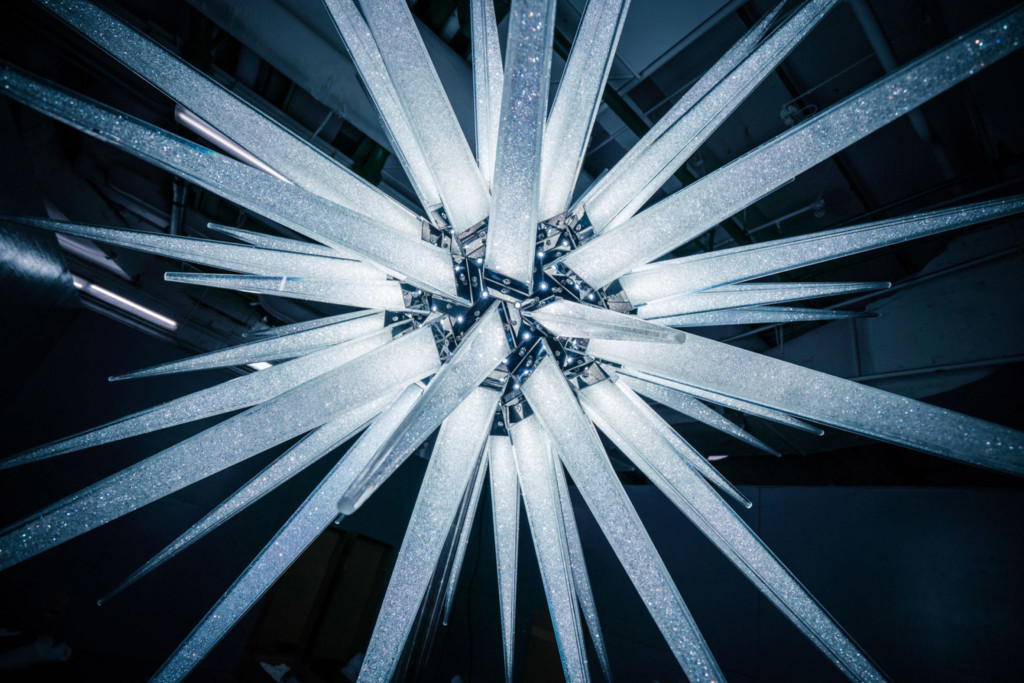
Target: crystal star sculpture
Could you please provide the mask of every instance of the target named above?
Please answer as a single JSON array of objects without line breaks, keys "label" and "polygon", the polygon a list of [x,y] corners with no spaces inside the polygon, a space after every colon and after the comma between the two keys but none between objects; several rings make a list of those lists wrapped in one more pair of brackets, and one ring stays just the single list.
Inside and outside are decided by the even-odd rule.
[{"label": "crystal star sculpture", "polygon": [[213,226],[237,241],[212,241],[22,217],[5,220],[212,267],[230,274],[168,273],[167,280],[346,305],[358,312],[270,329],[246,344],[131,373],[137,377],[264,362],[272,366],[6,459],[6,468],[233,411],[238,414],[38,512],[0,534],[0,567],[8,567],[295,437],[304,438],[125,581],[130,584],[341,444],[354,439],[347,452],[155,675],[160,682],[183,679],[341,511],[350,515],[435,431],[433,449],[358,680],[390,681],[415,626],[434,627],[451,602],[482,487],[490,480],[506,679],[512,681],[520,496],[525,507],[566,679],[589,680],[584,620],[605,677],[610,670],[567,486],[570,476],[690,682],[725,679],[614,471],[596,430],[600,430],[851,680],[884,680],[880,670],[739,517],[725,497],[751,505],[646,402],[662,404],[765,450],[771,449],[708,406],[721,405],[812,432],[824,425],[1003,472],[1024,475],[1024,435],[1016,431],[681,331],[705,325],[835,319],[851,312],[775,305],[887,286],[883,283],[778,283],[762,279],[784,271],[1010,215],[1024,209],[1021,196],[677,258],[662,258],[811,167],[1015,50],[1024,36],[1024,9],[1016,9],[931,51],[643,211],[656,191],[838,1],[810,0],[784,14],[781,4],[752,27],[615,166],[571,201],[629,1],[590,1],[552,104],[548,101],[555,0],[512,0],[504,67],[492,3],[471,0],[476,154],[461,131],[405,0],[324,0],[424,209],[413,213],[134,29],[85,1],[39,0],[41,5],[260,161],[257,169],[4,64],[0,70],[2,94],[302,234],[307,242]]}]

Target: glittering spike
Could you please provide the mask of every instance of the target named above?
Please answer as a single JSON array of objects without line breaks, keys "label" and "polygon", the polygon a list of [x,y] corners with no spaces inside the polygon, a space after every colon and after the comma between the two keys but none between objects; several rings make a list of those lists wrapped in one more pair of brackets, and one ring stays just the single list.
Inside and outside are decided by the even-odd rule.
[{"label": "glittering spike", "polygon": [[555,478],[555,466],[562,466],[555,462],[549,441],[537,416],[532,416],[510,427],[516,466],[537,558],[566,681],[590,681],[582,629],[557,484]]},{"label": "glittering spike", "polygon": [[730,435],[772,455],[780,456],[779,453],[694,397],[682,392],[650,382],[623,375],[620,380],[625,386],[622,391],[631,398],[635,397],[632,390],[699,422]]},{"label": "glittering spike", "polygon": [[859,225],[773,241],[722,250],[707,254],[664,261],[642,268],[621,278],[622,285],[631,302],[635,305],[675,295],[684,294],[741,281],[758,278],[839,258],[1012,215],[1024,211],[1024,197],[1017,195],[1012,197]]},{"label": "glittering spike", "polygon": [[346,321],[315,328],[295,334],[264,339],[195,356],[112,377],[112,381],[147,377],[159,375],[244,365],[253,363],[295,358],[320,349],[371,334],[383,327],[384,313],[376,312]]},{"label": "glittering spike", "polygon": [[395,403],[375,420],[322,482],[303,503],[154,676],[153,680],[163,682],[180,681],[197,665],[285,571],[337,516],[336,501],[368,463],[370,457],[411,407],[421,391],[418,386],[410,385]]},{"label": "glittering spike", "polygon": [[431,381],[416,407],[381,448],[374,460],[374,467],[367,470],[350,490],[349,495],[338,503],[343,514],[351,514],[361,505],[368,495],[432,433],[465,398],[471,394],[511,351],[497,305],[492,305],[462,341],[442,369]]},{"label": "glittering spike", "polygon": [[755,49],[784,4],[780,3],[777,7],[763,17],[699,79],[641,139],[637,144],[630,148],[618,163],[587,189],[573,207],[572,213],[581,214],[586,207],[589,220],[597,233],[615,225],[610,221],[618,216],[622,221],[630,216],[621,214],[622,208],[632,198],[628,193],[632,186],[639,188],[655,183],[649,177],[666,167],[674,170],[685,162],[684,152],[679,151],[692,137],[680,140],[679,132],[685,132],[679,121]]},{"label": "glittering spike", "polygon": [[0,468],[7,468],[88,448],[253,406],[271,399],[390,341],[392,337],[392,330],[383,330],[377,333],[325,349],[270,368],[225,382],[63,439],[31,449],[0,462]]},{"label": "glittering spike", "polygon": [[103,604],[254,503],[286,481],[335,449],[350,438],[398,397],[401,392],[396,391],[337,416],[305,437],[223,502],[197,522],[122,582],[98,603]]},{"label": "glittering spike", "polygon": [[1003,17],[950,41],[856,93],[634,217],[629,221],[604,233],[561,259],[561,263],[594,287],[604,287],[623,274],[662,255],[695,237],[818,163],[1016,50],[1024,40],[1024,9],[1017,8]]},{"label": "glittering spike", "polygon": [[244,338],[258,338],[263,339],[290,335],[340,323],[346,323],[356,325],[361,325],[358,319],[363,317],[381,315],[376,311],[359,310],[354,312],[320,318],[257,330],[253,330],[243,333]]},{"label": "glittering spike", "polygon": [[637,316],[646,319],[651,319],[723,309],[756,306],[884,289],[891,287],[889,282],[845,283],[762,283],[758,282],[723,286],[656,300],[638,307]]},{"label": "glittering spike", "polygon": [[351,250],[388,271],[408,279],[433,292],[458,299],[450,254],[419,239],[400,232],[300,188],[151,125],[59,87],[34,78],[9,65],[0,67],[0,92],[42,113],[153,164],[312,239]]},{"label": "glittering spike", "polygon": [[475,119],[477,160],[485,181],[489,187],[492,183],[497,145],[503,88],[503,72],[501,52],[493,0],[470,0],[471,33],[472,41],[472,61],[475,99]]},{"label": "glittering spike", "polygon": [[581,390],[580,399],[590,415],[600,419],[600,427],[613,441],[651,480],[790,620],[850,678],[857,681],[883,681],[884,676],[840,627],[711,487],[678,459],[673,449],[628,398],[611,382],[600,382]]},{"label": "glittering spike", "polygon": [[[620,390],[628,399],[632,401],[638,411],[643,414],[675,451],[681,459],[710,482],[748,509],[752,507],[752,502],[736,488],[695,449],[687,442],[639,396],[632,390],[629,384],[621,380],[632,379],[623,376],[618,385]],[[762,444],[761,447],[775,455],[779,455]]]},{"label": "glittering spike", "polygon": [[707,391],[676,382],[670,379],[646,373],[628,366],[624,366],[618,369],[619,374],[626,375],[696,397],[708,402],[755,416],[819,436],[823,435],[824,431],[817,427],[804,422],[782,412],[714,392]]},{"label": "glittering spike", "polygon": [[287,275],[346,280],[383,280],[388,276],[381,270],[362,262],[287,252],[201,239],[122,229],[100,227],[55,220],[27,217],[0,216],[0,222],[12,222],[123,247],[133,250],[237,272],[258,275]]},{"label": "glittering spike", "polygon": [[499,276],[511,279],[527,290],[531,290],[535,257],[542,142],[547,109],[555,10],[555,0],[513,0],[509,15],[509,31],[504,84],[485,261],[486,268]]},{"label": "glittering spike", "polygon": [[405,0],[360,0],[360,7],[386,66],[389,78],[405,111],[407,119],[431,171],[450,223],[459,233],[487,218],[489,208],[488,193],[482,176],[444,90]]},{"label": "glittering spike", "polygon": [[351,260],[359,260],[359,256],[350,251],[313,242],[309,242],[261,233],[213,223],[207,223],[208,229],[230,236],[238,240],[261,248],[333,258],[339,258]]},{"label": "glittering spike", "polygon": [[649,322],[604,308],[571,302],[563,299],[557,299],[538,309],[523,313],[539,323],[550,332],[558,336],[569,337],[654,341],[655,340],[681,342],[685,341],[685,334],[654,323]]},{"label": "glittering spike", "polygon": [[546,219],[564,212],[572,198],[579,172],[599,107],[629,5],[629,0],[608,0],[587,4],[572,46],[544,132],[540,174],[539,218]]},{"label": "glittering spike", "polygon": [[437,371],[439,359],[430,330],[423,329],[405,336],[208,429],[58,502],[43,513],[28,518],[0,537],[0,569],[10,566],[97,527],[292,438],[321,426],[337,414],[350,410]]},{"label": "glittering spike", "polygon": [[469,495],[463,517],[459,524],[459,533],[451,570],[449,575],[445,592],[443,624],[448,625],[449,617],[454,600],[455,592],[468,545],[487,471],[487,461],[485,457],[478,467],[478,471]]},{"label": "glittering spike", "polygon": [[281,277],[172,272],[165,274],[165,281],[198,286],[218,288],[357,307],[395,311],[404,311],[406,307],[401,284],[392,280],[348,280],[279,276]]},{"label": "glittering spike", "polygon": [[352,0],[325,0],[324,4],[330,13],[368,92],[373,100],[382,120],[383,127],[423,206],[428,209],[441,204],[440,196],[429,166],[411,128],[376,44],[365,21]]},{"label": "glittering spike", "polygon": [[615,473],[592,425],[584,415],[570,387],[551,356],[545,356],[522,386],[523,394],[543,424],[579,491],[647,607],[688,679],[693,682],[722,681],[724,677]]},{"label": "glittering spike", "polygon": [[708,390],[745,400],[848,431],[972,464],[1024,476],[1024,433],[877,389],[690,334],[683,345],[595,340],[588,345],[588,354]]},{"label": "glittering spike", "polygon": [[515,649],[515,623],[520,503],[518,480],[511,440],[507,436],[493,435],[488,439],[488,451],[498,584],[498,593],[501,617],[506,683],[512,683]]},{"label": "glittering spike", "polygon": [[464,491],[470,483],[490,428],[500,395],[497,390],[480,387],[474,390],[451,414],[441,426],[383,602],[358,678],[361,683],[390,680],[439,559],[444,542],[451,529]]},{"label": "glittering spike", "polygon": [[608,683],[612,681],[610,665],[592,591],[567,483],[561,459],[555,461],[554,468],[564,526],[564,532],[576,596],[583,614],[605,679]]},{"label": "glittering spike", "polygon": [[745,307],[688,314],[663,318],[656,318],[652,322],[673,327],[692,327],[749,324],[770,324],[809,321],[826,321],[870,317],[874,317],[876,313],[842,310],[767,306],[763,307]]},{"label": "glittering spike", "polygon": [[342,206],[380,221],[412,237],[419,237],[421,233],[420,219],[397,202],[255,108],[137,31],[91,4],[77,0],[37,0],[44,6],[133,71],[298,186]]}]

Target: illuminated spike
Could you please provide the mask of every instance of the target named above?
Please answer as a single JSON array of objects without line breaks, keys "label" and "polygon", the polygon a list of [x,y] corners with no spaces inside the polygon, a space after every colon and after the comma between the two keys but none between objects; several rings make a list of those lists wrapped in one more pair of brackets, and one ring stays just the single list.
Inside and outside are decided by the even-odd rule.
[{"label": "illuminated spike", "polygon": [[[676,141],[674,146],[665,144],[674,142],[672,133],[681,131],[680,120],[755,49],[785,3],[781,3],[764,16],[697,81],[647,133],[609,170],[593,183],[573,206],[571,213],[581,215],[586,207],[588,218],[597,233],[612,226],[610,219],[620,214],[620,207],[630,199],[622,192],[612,192],[613,188],[624,190],[633,183],[642,188],[648,181],[649,176],[666,166],[675,170],[686,160],[676,149],[689,140]],[[601,205],[609,205],[609,196],[618,196],[619,200],[603,211]],[[672,157],[656,158],[655,152],[676,152]]]},{"label": "illuminated spike", "polygon": [[745,307],[702,312],[655,319],[651,322],[673,327],[692,327],[749,324],[772,324],[809,321],[827,321],[869,317],[874,317],[876,313],[828,309],[796,308],[792,307],[764,306],[762,307]]},{"label": "illuminated spike", "polygon": [[685,393],[653,383],[623,375],[620,380],[626,386],[621,388],[626,395],[632,399],[636,397],[630,390],[637,392],[699,422],[730,435],[772,455],[781,455],[773,449],[697,399]]},{"label": "illuminated spike", "polygon": [[635,316],[619,313],[609,309],[572,302],[564,299],[557,299],[542,307],[523,314],[539,323],[552,334],[565,337],[594,338],[651,341],[658,340],[680,342],[685,341],[685,334],[654,323],[641,320]]},{"label": "illuminated spike", "polygon": [[545,126],[540,174],[539,218],[547,219],[564,212],[572,198],[578,175],[602,98],[629,5],[629,0],[607,0],[587,3],[559,84],[557,93]]},{"label": "illuminated spike", "polygon": [[470,0],[473,78],[474,82],[476,149],[478,163],[485,181],[490,188],[493,180],[494,164],[497,147],[503,88],[503,71],[501,51],[493,0]]},{"label": "illuminated spike", "polygon": [[0,66],[0,92],[21,103],[172,173],[312,239],[351,250],[364,258],[433,292],[457,299],[451,255],[446,251],[398,231],[249,166],[197,145],[140,120],[50,83],[34,78],[9,65]]},{"label": "illuminated spike", "polygon": [[405,336],[210,428],[56,503],[41,514],[31,516],[0,536],[0,569],[10,566],[86,532],[325,423],[335,415],[347,411],[437,371],[439,359],[430,330],[421,330]]},{"label": "illuminated spike", "polygon": [[[687,442],[638,395],[631,388],[625,380],[633,378],[622,377],[619,383],[619,389],[649,421],[672,447],[681,459],[710,482],[748,509],[752,507],[752,502],[732,484],[694,448]],[[761,447],[775,455],[780,455],[762,444]]]},{"label": "illuminated spike", "polygon": [[433,176],[388,74],[383,60],[368,26],[352,0],[325,0],[324,4],[330,13],[368,92],[373,100],[382,120],[383,127],[424,208],[428,209],[440,205],[441,201]]},{"label": "illuminated spike", "polygon": [[612,681],[610,666],[587,569],[564,470],[560,459],[556,459],[554,468],[564,526],[563,530],[567,546],[570,566],[577,599],[585,620],[605,679],[608,683]]},{"label": "illuminated spike", "polygon": [[506,683],[512,683],[515,648],[516,591],[518,575],[518,548],[520,509],[520,498],[518,480],[511,440],[507,436],[493,435],[488,439],[488,454],[494,529],[499,603],[501,618]]},{"label": "illuminated spike", "polygon": [[501,393],[497,390],[480,387],[474,390],[451,414],[443,423],[434,446],[377,621],[358,678],[362,682],[391,680],[412,626],[437,565],[445,539],[450,532],[464,491],[470,483],[481,455]]},{"label": "illuminated spike", "polygon": [[1024,476],[1024,433],[820,372],[690,334],[685,344],[672,344],[594,340],[588,345],[587,354],[711,391],[779,410],[829,426],[972,464]]},{"label": "illuminated spike", "polygon": [[297,474],[335,449],[350,438],[385,408],[394,402],[401,392],[396,391],[364,404],[333,418],[321,427],[311,432],[228,498],[192,526],[128,577],[98,603],[104,603],[157,568]]},{"label": "illuminated spike", "polygon": [[365,310],[325,317],[257,330],[253,330],[243,333],[244,338],[262,338],[281,337],[335,324],[344,323],[359,325],[364,324],[356,321],[363,317],[380,315],[380,311]]},{"label": "illuminated spike", "polygon": [[457,232],[463,232],[487,217],[489,206],[488,194],[482,175],[453,111],[405,0],[360,0],[360,6],[387,70],[388,76],[402,105],[412,131],[431,171],[450,223]]},{"label": "illuminated spike", "polygon": [[0,468],[8,468],[88,448],[253,406],[273,398],[372,350],[392,340],[392,330],[386,329],[374,334],[328,348],[264,370],[239,377],[63,439],[31,449],[0,462]]},{"label": "illuminated spike", "polygon": [[732,308],[757,306],[890,288],[890,282],[843,283],[834,283],[763,283],[757,282],[716,287],[712,289],[663,298],[638,307],[637,316],[646,319],[651,319]]},{"label": "illuminated spike", "polygon": [[267,249],[334,258],[339,258],[351,260],[359,260],[359,256],[350,251],[317,243],[276,236],[213,223],[208,223],[206,228],[224,234],[251,245]]},{"label": "illuminated spike", "polygon": [[458,582],[475,518],[487,471],[487,461],[485,457],[478,466],[478,470],[472,487],[470,491],[463,517],[459,524],[458,538],[452,565],[445,591],[443,624],[447,626]]},{"label": "illuminated spike", "polygon": [[619,226],[604,233],[561,259],[561,264],[577,274],[593,288],[605,287],[622,275],[699,236],[703,232],[786,183],[800,173],[831,156],[1016,50],[1024,39],[1024,9],[1016,9],[942,45],[698,181]]},{"label": "illuminated spike", "polygon": [[321,483],[310,495],[164,664],[151,680],[160,682],[181,681],[202,660],[268,589],[337,516],[336,502],[368,462],[373,453],[411,407],[421,391],[418,386],[410,385],[395,403],[374,421]]},{"label": "illuminated spike", "polygon": [[523,394],[550,436],[563,462],[609,543],[640,595],[688,679],[693,682],[722,681],[724,677],[636,512],[617,477],[591,423],[584,415],[572,391],[553,358],[549,354],[541,360],[536,369],[522,385]]},{"label": "illuminated spike", "polygon": [[329,279],[281,276],[277,277],[199,273],[183,273],[171,272],[165,274],[165,281],[198,286],[218,288],[357,307],[395,311],[407,310],[401,284],[392,280],[378,281]]},{"label": "illuminated spike", "polygon": [[706,254],[659,262],[623,276],[621,283],[631,302],[635,305],[672,296],[766,276],[839,258],[1012,215],[1024,211],[1024,196],[1017,196],[858,225],[806,235],[722,250]]},{"label": "illuminated spike", "polygon": [[248,103],[142,34],[90,3],[78,0],[38,0],[38,2],[123,64],[280,174],[304,189],[366,216],[372,217],[412,237],[421,235],[420,219],[397,202]]},{"label": "illuminated spike", "polygon": [[555,462],[549,441],[540,422],[535,415],[513,425],[510,429],[517,472],[545,592],[566,682],[590,681],[585,646],[564,523],[554,468],[562,466]]},{"label": "illuminated spike", "polygon": [[510,10],[503,97],[493,184],[491,213],[489,218],[485,264],[495,275],[513,280],[528,291],[532,288],[536,243],[542,142],[547,109],[555,10],[555,0],[513,0]]},{"label": "illuminated spike", "polygon": [[27,217],[0,216],[0,221],[8,221],[165,257],[237,272],[258,275],[278,275],[285,273],[294,276],[348,280],[382,280],[387,277],[384,272],[368,264],[356,261],[287,252],[201,239],[147,232],[79,224],[64,221]]},{"label": "illuminated spike", "polygon": [[391,472],[401,464],[448,416],[466,397],[470,395],[511,352],[498,305],[492,305],[460,343],[439,373],[433,378],[414,409],[382,447],[374,459],[374,467],[367,470],[350,490],[349,495],[338,504],[345,515],[354,512]]},{"label": "illuminated spike", "polygon": [[600,382],[581,390],[579,398],[592,416],[599,416],[601,429],[644,473],[764,594],[786,616],[846,675],[856,681],[884,681],[885,677],[833,619],[710,486],[676,457],[675,451],[636,407],[613,382]]},{"label": "illuminated spike", "polygon": [[785,413],[717,393],[696,388],[665,378],[643,372],[631,367],[624,366],[617,369],[619,374],[626,375],[696,397],[708,402],[755,416],[819,436],[823,435],[824,431],[817,427],[797,419]]},{"label": "illuminated spike", "polygon": [[286,336],[272,337],[191,357],[112,377],[111,381],[140,378],[160,375],[250,364],[298,357],[322,348],[371,334],[383,327],[384,313],[378,312],[347,321],[325,326]]}]

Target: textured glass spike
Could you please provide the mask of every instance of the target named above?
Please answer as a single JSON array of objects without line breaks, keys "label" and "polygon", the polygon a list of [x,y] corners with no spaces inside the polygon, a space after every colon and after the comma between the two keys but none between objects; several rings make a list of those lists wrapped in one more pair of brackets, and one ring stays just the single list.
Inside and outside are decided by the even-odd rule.
[{"label": "textured glass spike", "polygon": [[831,230],[817,233],[722,250],[706,254],[659,262],[623,276],[620,281],[626,294],[634,305],[774,274],[899,243],[1024,212],[1024,196],[1012,197]]},{"label": "textured glass spike", "polygon": [[591,586],[565,474],[560,459],[556,459],[554,469],[564,527],[563,527],[575,592],[596,652],[605,680],[612,683],[611,671],[602,631],[596,608],[596,604]]},{"label": "textured glass spike", "polygon": [[749,324],[767,324],[809,321],[825,321],[869,317],[874,317],[874,313],[843,310],[764,306],[762,307],[745,307],[702,312],[655,319],[651,322],[673,327],[692,327]]},{"label": "textured glass spike", "polygon": [[590,415],[600,418],[600,427],[613,441],[651,480],[790,620],[850,678],[857,681],[881,681],[886,679],[860,649],[715,491],[677,457],[673,448],[663,439],[658,431],[614,383],[605,381],[585,388],[579,394]]},{"label": "textured glass spike", "polygon": [[0,462],[0,468],[6,468],[100,445],[252,406],[275,397],[386,343],[392,339],[392,330],[383,330],[377,333],[328,348],[264,370],[231,380],[63,439],[31,449]]},{"label": "textured glass spike", "polygon": [[811,283],[768,282],[730,285],[659,299],[638,307],[637,314],[640,318],[651,319],[725,309],[756,306],[884,289],[891,287],[889,282]]},{"label": "textured glass spike", "polygon": [[502,102],[485,260],[486,268],[501,277],[509,278],[529,291],[532,287],[537,231],[541,152],[548,99],[552,46],[555,17],[554,0],[512,0],[509,16],[509,31]]},{"label": "textured glass spike", "polygon": [[153,164],[315,240],[348,249],[387,270],[442,295],[457,298],[451,255],[445,251],[272,176],[98,103],[27,75],[12,66],[4,65],[0,70],[0,92],[38,111]]},{"label": "textured glass spike", "polygon": [[348,323],[356,325],[364,324],[357,321],[362,317],[373,316],[380,316],[381,312],[370,310],[361,310],[354,312],[320,318],[257,330],[253,330],[243,333],[242,337],[264,339],[274,337],[282,337],[340,323]]},{"label": "textured glass spike", "polygon": [[877,389],[690,334],[685,345],[672,344],[594,340],[588,346],[588,354],[711,391],[779,410],[823,424],[983,467],[1024,475],[1024,433]]},{"label": "textured glass spike", "polygon": [[556,465],[548,439],[539,420],[534,415],[511,426],[510,430],[518,476],[538,562],[566,681],[590,681],[584,640],[565,529],[555,472]]},{"label": "textured glass spike", "polygon": [[487,461],[485,457],[479,466],[472,488],[469,492],[469,496],[464,514],[459,526],[459,532],[452,566],[445,590],[443,624],[447,626],[458,582],[475,518],[487,471]]},{"label": "textured glass spike", "polygon": [[503,88],[503,72],[501,51],[493,0],[470,0],[473,80],[474,84],[476,148],[478,163],[487,186],[492,184],[500,118]]},{"label": "textured glass spike", "polygon": [[347,411],[437,371],[439,360],[431,333],[425,329],[407,335],[206,430],[62,500],[44,512],[28,518],[0,537],[0,568],[10,566],[97,527],[292,438],[321,426],[335,415]]},{"label": "textured glass spike", "polygon": [[566,337],[616,339],[629,340],[656,340],[680,342],[685,341],[685,334],[654,323],[649,322],[604,308],[571,302],[563,299],[558,299],[538,309],[525,312],[525,315],[539,323],[552,334]]},{"label": "textured glass spike", "polygon": [[101,227],[40,218],[1,216],[0,221],[8,221],[152,254],[233,271],[258,275],[287,275],[346,280],[381,280],[387,277],[383,271],[368,264],[356,261],[287,252],[201,239],[122,229]]},{"label": "textured glass spike", "polygon": [[572,198],[580,168],[591,134],[629,5],[629,0],[606,0],[587,3],[545,127],[540,174],[539,218],[547,219],[564,212]]},{"label": "textured glass spike", "polygon": [[268,338],[155,366],[113,377],[110,380],[120,380],[225,367],[245,365],[253,363],[295,358],[320,349],[371,334],[383,327],[384,313],[376,312],[349,320],[315,328],[289,335]]},{"label": "textured glass spike", "polygon": [[1018,9],[948,42],[804,122],[641,213],[562,258],[561,263],[594,287],[604,287],[635,267],[648,262],[689,241],[811,167],[1016,50],[1024,38],[1024,9]]},{"label": "textured glass spike", "polygon": [[107,601],[142,578],[288,480],[335,449],[350,438],[378,414],[398,398],[400,391],[395,391],[339,415],[306,436],[243,486],[168,545],[127,578],[105,597],[100,604]]},{"label": "textured glass spike", "polygon": [[632,399],[636,398],[634,391],[695,420],[730,435],[759,449],[777,456],[779,453],[694,397],[682,392],[650,382],[623,375],[619,381],[626,387],[619,386],[623,392]]},{"label": "textured glass spike", "polygon": [[[623,376],[618,383],[618,388],[635,406],[638,411],[651,423],[682,460],[706,479],[748,509],[752,507],[752,502],[736,488],[695,449],[687,442],[639,396],[632,390],[631,386],[626,380],[637,380]],[[775,455],[780,455],[751,437],[763,449]]]},{"label": "textured glass spike", "polygon": [[331,15],[368,92],[373,100],[382,121],[383,126],[401,163],[405,169],[424,208],[433,208],[442,203],[430,168],[416,139],[369,28],[352,0],[325,0],[324,3]]},{"label": "textured glass spike", "polygon": [[415,385],[410,385],[392,406],[375,420],[322,482],[310,495],[164,664],[154,677],[154,681],[181,681],[200,662],[266,591],[337,516],[336,502],[366,465],[378,446],[397,425],[422,391]]},{"label": "textured glass spike", "polygon": [[763,407],[756,404],[713,392],[703,390],[673,381],[673,380],[643,372],[631,367],[625,366],[618,369],[618,374],[627,375],[654,384],[672,389],[678,392],[690,395],[711,403],[735,410],[820,436],[824,434],[824,430],[792,417],[786,413]]},{"label": "textured glass spike", "polygon": [[678,140],[679,136],[671,133],[682,131],[679,121],[689,111],[755,49],[784,4],[780,3],[777,7],[763,17],[698,80],[655,125],[609,170],[590,186],[573,207],[572,213],[581,215],[586,207],[588,218],[597,233],[613,225],[610,220],[620,214],[621,209],[631,198],[627,190],[633,185],[643,188],[651,175],[667,166],[678,168],[685,160],[677,150],[688,139]]},{"label": "textured glass spike", "polygon": [[171,272],[165,274],[165,280],[171,282],[277,296],[364,308],[400,311],[407,309],[401,284],[393,280],[348,280],[313,278],[307,277],[231,275],[203,273],[185,273]]},{"label": "textured glass spike", "polygon": [[450,223],[460,233],[487,218],[489,208],[488,193],[481,173],[453,111],[405,0],[359,0],[361,8],[408,121],[431,171]]},{"label": "textured glass spike", "polygon": [[476,463],[481,459],[484,445],[500,395],[496,390],[481,387],[474,390],[442,424],[420,490],[358,678],[360,682],[390,680],[435,569],[445,540],[452,526],[464,491],[471,482]]},{"label": "textured glass spike", "polygon": [[492,435],[488,441],[488,454],[494,529],[499,603],[501,618],[506,683],[512,683],[515,649],[516,590],[518,573],[518,549],[520,506],[519,486],[511,440],[508,436]]},{"label": "textured glass spike", "polygon": [[561,458],[579,491],[640,595],[690,682],[724,681],[724,677],[615,473],[592,425],[584,415],[571,389],[551,356],[545,356],[522,386],[523,394],[550,436]]},{"label": "textured glass spike", "polygon": [[360,257],[353,252],[336,247],[261,233],[213,223],[207,223],[208,229],[224,234],[251,245],[268,249],[333,258],[340,258],[350,260],[359,260]]},{"label": "textured glass spike", "polygon": [[420,219],[397,202],[250,105],[148,38],[88,2],[77,0],[39,0],[37,1],[133,71],[298,186],[308,191],[382,222],[395,229],[417,239],[421,233]]},{"label": "textured glass spike", "polygon": [[462,341],[442,369],[431,381],[416,407],[381,448],[374,461],[375,465],[351,488],[349,496],[340,502],[340,510],[349,515],[358,508],[370,493],[428,437],[466,397],[470,395],[484,380],[511,352],[498,306],[493,304]]}]

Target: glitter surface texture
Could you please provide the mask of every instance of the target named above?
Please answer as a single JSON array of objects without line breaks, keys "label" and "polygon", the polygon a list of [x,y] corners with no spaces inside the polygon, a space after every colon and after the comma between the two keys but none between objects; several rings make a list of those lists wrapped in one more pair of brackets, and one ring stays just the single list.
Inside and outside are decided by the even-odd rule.
[{"label": "glitter surface texture", "polygon": [[359,509],[417,449],[437,435],[359,676],[360,682],[416,678],[438,625],[447,625],[483,489],[489,485],[495,553],[505,681],[513,682],[522,500],[567,681],[590,680],[584,624],[605,679],[612,674],[572,500],[574,485],[691,683],[725,679],[601,445],[600,431],[849,679],[883,681],[882,672],[743,522],[731,506],[752,503],[654,409],[654,402],[767,453],[779,453],[720,412],[716,405],[821,436],[820,424],[1003,472],[1024,476],[1024,433],[672,328],[833,320],[871,313],[784,304],[884,289],[889,283],[755,281],[811,265],[1021,213],[1024,196],[1014,196],[678,258],[658,260],[807,170],[1015,50],[1024,37],[1024,9],[1018,8],[940,46],[646,209],[641,208],[838,2],[809,0],[786,14],[781,3],[762,17],[693,85],[616,165],[588,187],[576,187],[630,2],[588,2],[549,114],[555,0],[512,0],[504,68],[494,5],[490,0],[469,0],[475,130],[463,133],[405,0],[325,0],[324,29],[340,34],[424,211],[413,212],[140,32],[82,0],[36,0],[58,18],[171,98],[177,110],[232,140],[243,163],[0,61],[0,94],[299,234],[299,238],[210,224],[223,241],[6,215],[1,220],[228,272],[166,273],[170,282],[354,307],[358,310],[244,332],[249,342],[110,378],[126,379],[269,362],[273,365],[0,461],[4,469],[215,416],[237,413],[0,531],[0,569],[6,568],[292,439],[293,446],[114,589],[120,592],[300,472],[356,441],[153,677],[160,682],[185,678],[329,524]]}]

